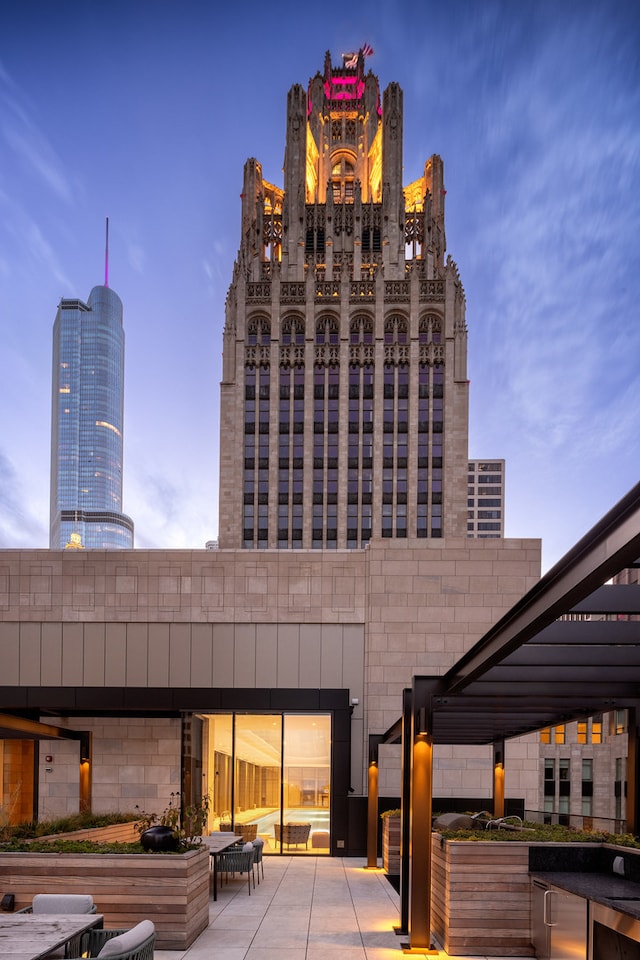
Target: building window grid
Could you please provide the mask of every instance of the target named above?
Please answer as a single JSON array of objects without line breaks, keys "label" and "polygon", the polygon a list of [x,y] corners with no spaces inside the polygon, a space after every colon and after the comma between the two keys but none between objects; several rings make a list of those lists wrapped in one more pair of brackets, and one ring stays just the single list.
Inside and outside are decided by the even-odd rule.
[{"label": "building window grid", "polygon": [[278,462],[278,548],[301,547],[302,535],[302,498],[304,459],[303,455],[304,435],[304,367],[280,367]]},{"label": "building window grid", "polygon": [[409,369],[406,363],[384,365],[383,416],[383,455],[381,535],[386,538],[395,537],[404,539],[407,535],[407,485],[408,479],[407,462]]},{"label": "building window grid", "polygon": [[312,513],[312,548],[317,549],[337,549],[338,456],[339,450],[339,367],[333,364],[328,366],[317,364],[314,369],[314,402],[312,490],[313,494]]},{"label": "building window grid", "polygon": [[427,364],[420,364],[418,372],[418,385],[417,412],[418,430],[417,445],[417,524],[416,533],[418,537],[442,537],[442,451],[444,379],[442,366],[431,366]]},{"label": "building window grid", "polygon": [[581,767],[581,812],[583,816],[591,817],[593,814],[593,758],[582,758]]},{"label": "building window grid", "polygon": [[[442,536],[442,492],[443,366],[423,364],[421,368],[420,387],[418,403],[417,536]],[[390,487],[391,503],[383,503],[382,536],[408,536],[407,517],[408,466],[407,450],[409,421],[408,398],[408,363],[385,365],[385,388],[394,409],[387,411],[389,438],[393,446],[393,465],[387,468],[382,484]],[[359,413],[356,433],[349,447],[349,458],[353,464],[357,454],[359,486],[357,493],[358,514],[348,510],[348,546],[365,545],[371,535],[372,437],[365,438],[364,431],[373,427],[373,367],[350,367],[349,383],[352,390],[357,378]],[[251,410],[245,410],[245,503],[244,546],[267,546],[268,529],[265,522],[268,511],[254,509],[268,504],[268,475],[256,470],[255,455],[251,448]],[[322,454],[314,433],[314,489],[318,503],[314,503],[314,532],[319,533],[320,509],[322,505],[322,538],[314,536],[314,547],[335,546],[337,538],[337,510],[327,511],[329,453],[323,445],[329,431],[339,431],[336,402],[330,426],[328,419],[314,421],[314,430],[323,429]],[[252,370],[256,385],[254,430],[259,434],[269,433],[269,367],[248,365],[246,381],[250,382]],[[291,437],[295,435],[297,418],[290,408],[287,439],[279,437],[279,508],[287,495],[291,500],[293,450]],[[318,343],[337,343],[337,325],[327,320],[317,328],[316,339]],[[406,341],[406,327],[402,318],[395,318],[394,340],[402,344]],[[278,544],[284,547],[285,511],[278,509]],[[363,402],[362,378],[366,370],[372,388],[368,404]],[[258,324],[247,341],[257,343],[269,342]],[[293,539],[292,510],[286,516],[287,545],[291,547]],[[285,409],[280,399],[280,428],[285,424]],[[296,540],[301,543],[301,511]],[[284,463],[285,445],[288,449],[288,472]],[[299,467],[299,485],[302,490],[302,467]],[[353,537],[354,520],[357,525],[358,537]],[[318,491],[321,470],[323,492]],[[371,337],[370,331],[361,338],[367,342]],[[254,457],[253,471],[249,466],[250,456]],[[350,422],[350,432],[355,432],[357,426]],[[368,451],[363,448],[365,440],[369,439]],[[391,338],[388,332],[385,337],[387,344]],[[323,468],[317,466],[322,458]]]},{"label": "building window grid", "polygon": [[346,537],[347,547],[351,549],[366,545],[371,537],[373,474],[374,377],[374,365],[370,362],[357,362],[358,356],[364,358],[363,350],[373,344],[373,324],[370,318],[364,315],[353,318],[350,325],[350,347],[357,352],[348,368],[347,506],[347,528]]},{"label": "building window grid", "polygon": [[[261,364],[256,362],[257,356],[252,352],[247,355],[245,370],[244,433],[243,514],[243,548],[257,547],[263,549],[268,548],[269,526],[269,444],[271,400],[270,368],[263,355]],[[257,319],[248,323],[247,342],[252,351],[257,347],[267,347],[270,343],[270,327],[267,319]]]},{"label": "building window grid", "polygon": [[615,758],[614,802],[615,816],[616,820],[622,820],[624,809],[623,805],[626,794],[626,765],[624,757]]}]

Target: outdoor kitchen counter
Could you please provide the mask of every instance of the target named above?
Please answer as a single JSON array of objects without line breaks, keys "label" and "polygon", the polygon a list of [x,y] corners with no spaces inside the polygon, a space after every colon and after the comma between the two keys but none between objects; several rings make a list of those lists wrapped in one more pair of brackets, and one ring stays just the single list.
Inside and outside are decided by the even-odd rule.
[{"label": "outdoor kitchen counter", "polygon": [[590,901],[594,901],[628,915],[636,919],[640,919],[640,884],[618,875],[593,872],[534,871],[530,872],[531,878],[536,879],[582,897]]}]

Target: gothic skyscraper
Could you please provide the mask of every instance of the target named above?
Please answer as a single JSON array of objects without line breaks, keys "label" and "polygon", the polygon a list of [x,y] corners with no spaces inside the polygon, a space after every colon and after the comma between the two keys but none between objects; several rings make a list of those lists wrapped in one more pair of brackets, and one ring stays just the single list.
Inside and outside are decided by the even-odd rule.
[{"label": "gothic skyscraper", "polygon": [[427,160],[418,179],[403,186],[403,94],[397,83],[390,83],[381,99],[378,78],[365,70],[365,48],[334,66],[327,52],[323,71],[312,78],[307,89],[293,85],[288,96],[283,189],[265,180],[258,160],[246,162],[242,195],[241,243],[227,300],[221,392],[220,548],[359,548],[373,538],[435,538],[466,535],[468,431],[467,341],[464,291],[454,262],[445,256],[443,161],[436,154]]},{"label": "gothic skyscraper", "polygon": [[122,512],[124,372],[124,332],[122,322],[122,302],[116,293],[107,286],[109,276],[105,276],[105,285],[93,287],[86,304],[78,299],[62,299],[58,307],[53,334],[51,487],[50,506],[50,548],[61,549],[79,538],[84,548],[121,549],[133,547],[133,521]]}]

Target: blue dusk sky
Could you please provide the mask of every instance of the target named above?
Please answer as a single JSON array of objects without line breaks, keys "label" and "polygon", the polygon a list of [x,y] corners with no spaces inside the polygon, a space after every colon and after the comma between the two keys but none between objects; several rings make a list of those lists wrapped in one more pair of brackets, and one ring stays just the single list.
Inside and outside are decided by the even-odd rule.
[{"label": "blue dusk sky", "polygon": [[5,0],[0,11],[0,389],[0,547],[48,547],[52,325],[60,297],[87,299],[92,287],[104,282],[105,217],[110,219],[109,284],[123,300],[126,346],[124,510],[135,520],[137,548],[200,547],[217,535],[219,390],[225,300],[239,243],[243,165],[250,156],[262,162],[265,179],[281,186],[287,90],[322,70],[326,49],[337,64],[342,53],[368,42],[375,50],[366,65],[379,76],[382,90],[394,80],[404,89],[404,184],[419,178],[426,159],[436,152],[444,158],[448,252],[458,264],[468,304],[471,457],[507,460],[506,535],[543,538],[543,569],[551,566],[640,479],[640,5],[634,0],[399,0],[337,5],[293,2],[219,4],[209,0],[58,0]]}]

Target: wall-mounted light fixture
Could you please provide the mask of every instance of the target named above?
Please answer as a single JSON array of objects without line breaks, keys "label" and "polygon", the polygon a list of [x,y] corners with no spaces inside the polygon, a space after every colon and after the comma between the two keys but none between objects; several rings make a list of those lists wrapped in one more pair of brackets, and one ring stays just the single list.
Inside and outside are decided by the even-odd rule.
[{"label": "wall-mounted light fixture", "polygon": [[82,732],[80,735],[80,763],[86,763],[91,761],[91,736],[90,732]]},{"label": "wall-mounted light fixture", "polygon": [[424,735],[428,733],[427,723],[426,708],[420,707],[416,714],[416,735]]}]

